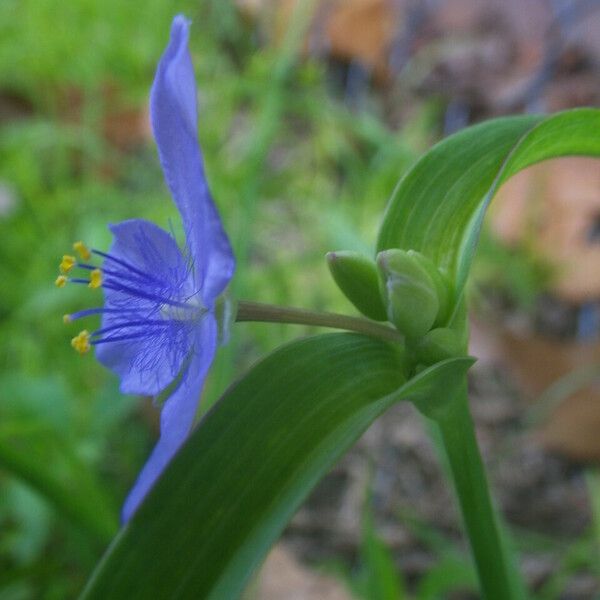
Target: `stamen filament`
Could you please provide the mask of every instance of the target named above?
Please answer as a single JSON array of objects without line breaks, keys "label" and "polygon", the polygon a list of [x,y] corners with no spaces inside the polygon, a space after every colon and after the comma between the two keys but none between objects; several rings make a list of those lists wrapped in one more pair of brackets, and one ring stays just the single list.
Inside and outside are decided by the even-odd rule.
[{"label": "stamen filament", "polygon": [[[153,301],[161,304],[165,304],[188,310],[196,310],[196,307],[191,306],[188,304],[165,298],[155,294],[145,293],[138,289],[123,285],[111,279],[102,282],[102,287],[126,293],[136,297]],[[90,285],[90,280],[81,278],[69,278],[68,282]],[[55,283],[59,287],[63,287],[65,283],[59,284],[58,279],[63,278],[66,284],[67,278],[60,276]]]},{"label": "stamen filament", "polygon": [[97,330],[90,335],[95,336],[99,336],[112,331],[117,331],[128,328],[133,327],[153,327],[168,326],[172,324],[168,321],[162,320],[140,320],[138,321],[134,321],[126,322],[116,325],[105,327]]},{"label": "stamen filament", "polygon": [[107,253],[94,249],[92,249],[92,253],[119,264],[124,267],[141,276],[152,280],[159,283],[161,282],[155,277],[137,268],[126,261],[113,256]]},{"label": "stamen filament", "polygon": [[[101,268],[102,274],[113,276],[118,279],[123,279],[128,280],[132,283],[137,284],[143,283],[146,281],[157,282],[157,280],[147,275],[132,274],[103,267]],[[99,268],[98,267],[87,263],[77,263],[76,266],[85,270],[93,271]]]},{"label": "stamen filament", "polygon": [[65,317],[69,317],[69,322],[72,321],[89,316],[97,314],[112,313],[116,313],[120,314],[127,313],[136,313],[140,311],[136,309],[107,308],[101,307],[103,308],[95,308],[82,310],[71,314],[65,315]]},{"label": "stamen filament", "polygon": [[126,340],[138,339],[146,337],[146,333],[139,333],[137,334],[126,335],[120,336],[116,336],[104,338],[90,340],[90,344],[95,346],[96,345],[111,342],[128,341]]},{"label": "stamen filament", "polygon": [[[155,294],[147,293],[143,292],[138,289],[123,285],[110,279],[105,281],[103,285],[104,288],[127,293],[133,296],[173,306],[190,310],[195,309],[187,304],[159,296]],[[88,283],[88,280],[80,280],[83,282]],[[78,281],[74,279],[73,281]]]}]

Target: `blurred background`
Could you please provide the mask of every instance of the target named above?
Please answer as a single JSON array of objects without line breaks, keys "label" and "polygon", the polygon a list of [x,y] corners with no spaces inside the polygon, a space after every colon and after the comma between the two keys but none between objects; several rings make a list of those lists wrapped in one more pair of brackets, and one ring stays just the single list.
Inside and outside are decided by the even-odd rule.
[{"label": "blurred background", "polygon": [[[381,213],[399,177],[421,153],[442,137],[485,118],[521,112],[547,112],[600,103],[600,0],[146,0],[144,6],[115,0],[1,0],[0,5],[0,564],[0,600],[74,598],[118,526],[118,508],[156,439],[158,422],[150,400],[119,395],[116,379],[89,356],[75,355],[68,342],[78,329],[62,323],[62,314],[99,303],[92,290],[54,287],[58,261],[78,238],[101,250],[111,244],[106,224],[137,216],[179,228],[178,217],[164,185],[148,123],[147,101],[155,67],[167,41],[171,19],[179,11],[192,18],[191,47],[199,85],[200,133],[210,184],[239,259],[233,292],[237,298],[353,313],[327,274],[324,253],[344,248],[372,253]],[[494,490],[522,557],[522,568],[536,598],[600,599],[600,162],[587,159],[560,159],[528,169],[505,186],[493,205],[471,282],[473,354],[480,358],[471,376],[472,407]],[[475,580],[444,473],[422,423],[410,406],[399,405],[373,427],[312,494],[289,527],[248,592],[249,599],[476,598]],[[282,342],[314,331],[294,326],[236,324],[230,344],[221,349],[204,392],[204,411],[236,375]]]}]

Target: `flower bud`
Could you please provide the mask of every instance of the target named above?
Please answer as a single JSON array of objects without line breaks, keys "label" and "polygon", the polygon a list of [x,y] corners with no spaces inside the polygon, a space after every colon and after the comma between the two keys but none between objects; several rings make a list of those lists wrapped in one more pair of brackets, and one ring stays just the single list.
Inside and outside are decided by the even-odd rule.
[{"label": "flower bud", "polygon": [[407,254],[415,258],[419,263],[427,272],[434,283],[438,298],[439,304],[439,309],[434,324],[435,327],[445,324],[450,316],[451,300],[450,286],[448,281],[431,259],[420,253],[414,250],[409,250]]},{"label": "flower bud", "polygon": [[330,271],[337,285],[354,306],[365,316],[378,321],[387,321],[386,310],[380,293],[378,272],[374,261],[356,252],[348,251],[329,252],[326,257]]},{"label": "flower bud", "polygon": [[453,329],[447,328],[437,328],[428,332],[419,342],[415,349],[418,358],[424,365],[431,365],[444,360],[466,354],[458,334]]},{"label": "flower bud", "polygon": [[396,248],[378,253],[377,262],[384,283],[387,302],[387,314],[389,319],[406,338],[418,339],[425,335],[432,327],[439,313],[440,305],[436,284],[415,253],[410,253]]}]

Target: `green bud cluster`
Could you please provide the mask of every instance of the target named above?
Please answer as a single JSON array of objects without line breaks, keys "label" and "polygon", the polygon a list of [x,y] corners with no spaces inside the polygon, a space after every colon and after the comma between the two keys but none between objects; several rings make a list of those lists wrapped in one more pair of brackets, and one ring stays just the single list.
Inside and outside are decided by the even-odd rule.
[{"label": "green bud cluster", "polygon": [[405,337],[407,345],[419,363],[429,365],[464,353],[462,338],[456,331],[448,326],[454,299],[448,279],[429,258],[414,250],[389,249],[379,253],[375,261],[358,253],[346,251],[328,253],[327,258],[329,268],[334,279],[344,294],[364,316],[379,321],[390,321]]},{"label": "green bud cluster", "polygon": [[436,266],[424,256],[411,250],[407,251],[393,249],[378,253],[377,262],[382,282],[382,290],[387,306],[388,319],[409,339],[420,339],[436,324],[442,322],[447,313],[449,301],[449,292]]}]

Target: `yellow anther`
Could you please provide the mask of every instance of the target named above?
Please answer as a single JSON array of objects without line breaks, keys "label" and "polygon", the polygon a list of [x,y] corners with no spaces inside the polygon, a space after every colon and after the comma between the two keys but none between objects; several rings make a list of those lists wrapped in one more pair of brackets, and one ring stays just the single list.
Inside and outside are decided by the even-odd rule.
[{"label": "yellow anther", "polygon": [[81,241],[76,241],[73,245],[74,250],[78,253],[82,260],[86,261],[90,259],[91,255],[90,251],[85,244]]},{"label": "yellow anther", "polygon": [[63,275],[59,275],[56,279],[55,281],[55,285],[60,288],[64,287],[66,284],[68,280],[66,279],[68,278]]},{"label": "yellow anther", "polygon": [[70,314],[67,314],[63,315],[63,322],[64,324],[68,324],[72,322],[72,319]]},{"label": "yellow anther", "polygon": [[100,269],[95,269],[90,272],[90,281],[88,287],[95,289],[102,285],[102,273]]},{"label": "yellow anther", "polygon": [[82,354],[86,353],[90,350],[91,346],[89,341],[91,336],[87,330],[83,330],[71,340],[71,345],[78,353]]},{"label": "yellow anther", "polygon": [[69,273],[72,269],[76,262],[75,256],[67,255],[63,255],[62,260],[59,266],[60,272],[64,274]]}]

